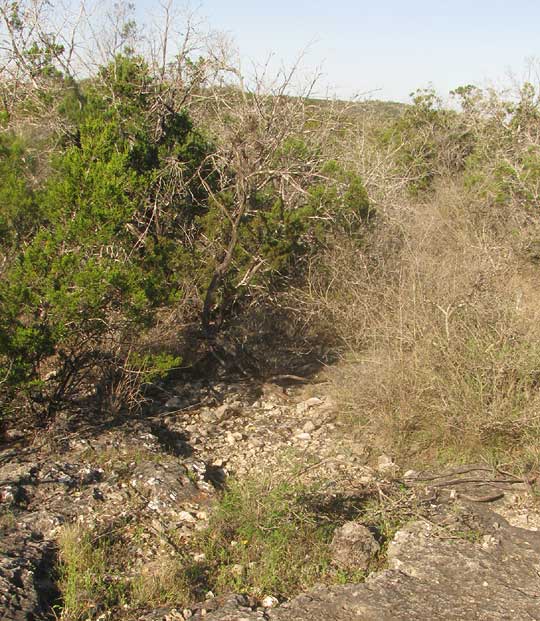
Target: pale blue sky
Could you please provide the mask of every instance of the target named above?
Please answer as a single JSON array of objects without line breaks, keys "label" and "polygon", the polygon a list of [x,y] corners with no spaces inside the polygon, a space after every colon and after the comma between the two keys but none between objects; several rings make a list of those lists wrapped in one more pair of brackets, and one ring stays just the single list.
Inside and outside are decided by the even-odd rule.
[{"label": "pale blue sky", "polygon": [[436,0],[324,0],[268,0],[263,2],[255,0],[200,0],[199,11],[214,29],[227,32],[234,38],[243,57],[261,62],[270,54],[289,65],[302,49],[311,44],[303,64],[308,70],[322,64],[324,75],[320,85],[329,86],[331,92],[344,97],[370,92],[373,98],[407,101],[410,91],[432,83],[444,96],[451,88],[469,83],[485,86],[487,82],[503,82],[510,70],[520,77],[524,75],[527,59],[540,57],[540,0],[454,0],[450,1]]}]

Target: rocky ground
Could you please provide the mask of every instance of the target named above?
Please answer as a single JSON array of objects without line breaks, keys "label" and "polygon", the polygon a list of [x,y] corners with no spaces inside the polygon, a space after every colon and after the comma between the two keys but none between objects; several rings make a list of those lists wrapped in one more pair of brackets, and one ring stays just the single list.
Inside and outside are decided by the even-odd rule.
[{"label": "rocky ground", "polygon": [[[317,588],[278,607],[272,597],[257,602],[240,595],[204,600],[188,609],[158,609],[139,614],[141,621],[204,618],[214,621],[237,621],[264,618],[280,621],[296,619],[540,619],[540,534],[535,533],[540,523],[535,504],[536,482],[479,464],[443,473],[404,472],[386,455],[371,455],[369,448],[353,438],[321,384],[284,388],[277,383],[227,382],[210,385],[199,382],[172,386],[144,417],[59,431],[28,440],[12,432],[0,454],[0,618],[10,621],[51,619],[51,608],[58,599],[55,570],[56,538],[66,524],[86,525],[95,532],[121,531],[130,561],[129,572],[142,572],[187,543],[194,534],[206,526],[216,496],[229,478],[293,472],[304,481],[325,481],[324,493],[332,496],[363,493],[379,494],[383,504],[386,485],[393,484],[413,490],[405,516],[409,517],[388,547],[388,566],[361,584]],[[346,524],[335,534],[336,563],[348,559],[367,566],[378,545],[363,526]]]}]

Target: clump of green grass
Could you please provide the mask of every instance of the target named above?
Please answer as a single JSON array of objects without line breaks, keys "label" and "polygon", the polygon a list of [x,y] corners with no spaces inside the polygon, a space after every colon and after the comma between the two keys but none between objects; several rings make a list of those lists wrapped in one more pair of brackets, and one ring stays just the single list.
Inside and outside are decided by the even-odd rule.
[{"label": "clump of green grass", "polygon": [[128,540],[114,536],[114,528],[101,536],[80,525],[70,525],[64,529],[58,540],[59,556],[59,587],[62,598],[60,621],[93,621],[106,611],[119,615],[121,610],[138,610],[166,605],[189,605],[193,600],[191,586],[190,564],[169,554],[164,554],[142,567],[135,567],[128,546]]},{"label": "clump of green grass", "polygon": [[301,484],[285,480],[277,481],[254,479],[233,482],[224,494],[218,507],[213,514],[208,529],[202,534],[200,543],[204,556],[203,564],[207,587],[217,594],[228,592],[242,592],[258,597],[269,595],[282,599],[290,597],[319,582],[341,582],[360,578],[356,576],[344,575],[332,566],[329,544],[338,522],[325,520],[309,500],[310,490]]},{"label": "clump of green grass", "polygon": [[58,540],[60,565],[59,572],[59,586],[63,601],[61,619],[67,621],[85,621],[96,618],[100,613],[125,603],[128,590],[127,582],[119,575],[114,573],[114,546],[108,538],[95,539],[90,532],[77,525],[71,525],[64,529]]},{"label": "clump of green grass", "polygon": [[[137,536],[146,531],[142,525],[129,537],[116,536],[114,528],[100,535],[81,525],[74,524],[65,527],[58,539],[59,559],[59,588],[62,598],[60,621],[93,621],[105,612],[114,613],[116,618],[127,612],[168,605],[188,605],[194,601],[192,561],[181,555],[174,555],[172,550],[168,550],[141,567],[135,565],[129,546]],[[175,535],[173,530],[169,535],[173,539]]]}]

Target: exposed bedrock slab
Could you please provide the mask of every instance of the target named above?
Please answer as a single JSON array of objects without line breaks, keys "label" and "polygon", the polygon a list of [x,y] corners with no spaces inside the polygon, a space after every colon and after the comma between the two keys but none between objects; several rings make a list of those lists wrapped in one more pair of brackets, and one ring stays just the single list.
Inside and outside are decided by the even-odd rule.
[{"label": "exposed bedrock slab", "polygon": [[0,543],[0,618],[4,621],[38,621],[50,619],[50,607],[58,595],[53,580],[54,550],[50,542],[45,541],[22,528],[20,531],[7,535],[3,534]]}]

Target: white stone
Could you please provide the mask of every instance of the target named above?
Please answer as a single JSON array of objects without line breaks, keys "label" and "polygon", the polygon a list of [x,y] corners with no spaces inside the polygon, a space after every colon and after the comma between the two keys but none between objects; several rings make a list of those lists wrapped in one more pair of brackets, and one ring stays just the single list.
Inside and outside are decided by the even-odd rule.
[{"label": "white stone", "polygon": [[231,573],[235,576],[240,578],[243,574],[245,570],[244,566],[240,564],[233,564],[230,568]]},{"label": "white stone", "polygon": [[147,506],[150,510],[158,512],[161,509],[159,501],[155,500],[153,500],[149,502]]},{"label": "white stone", "polygon": [[266,596],[262,599],[261,603],[262,607],[267,608],[271,608],[276,607],[279,603],[279,602],[275,597],[271,596]]},{"label": "white stone", "polygon": [[384,454],[379,456],[377,463],[377,469],[379,473],[384,475],[395,476],[399,470],[399,467],[391,458]]},{"label": "white stone", "polygon": [[301,402],[296,405],[296,413],[299,415],[301,415],[305,413],[308,409],[308,408],[305,402]]},{"label": "white stone", "polygon": [[365,475],[358,478],[358,483],[362,485],[368,485],[374,482],[374,477],[367,475]]}]

